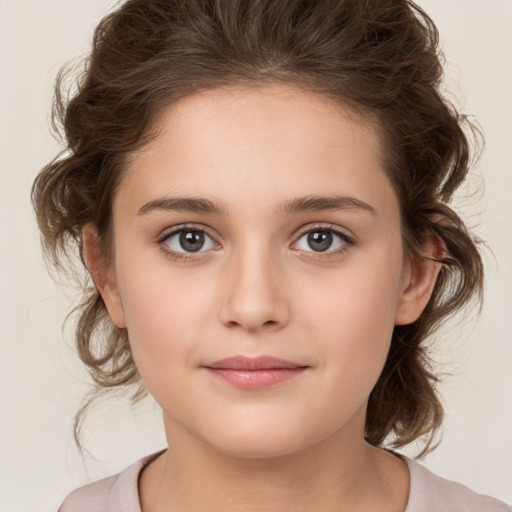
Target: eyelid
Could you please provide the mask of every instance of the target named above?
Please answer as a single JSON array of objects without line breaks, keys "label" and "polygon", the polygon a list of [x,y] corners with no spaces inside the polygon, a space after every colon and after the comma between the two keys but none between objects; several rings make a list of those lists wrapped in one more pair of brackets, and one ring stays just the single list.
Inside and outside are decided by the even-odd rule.
[{"label": "eyelid", "polygon": [[220,246],[215,237],[210,234],[208,228],[203,225],[199,226],[191,223],[184,223],[184,224],[173,226],[162,231],[158,236],[156,240],[156,243],[165,254],[167,256],[176,261],[198,260],[209,256],[211,249],[203,250],[199,250],[195,252],[177,251],[173,249],[166,243],[169,238],[183,231],[198,231],[203,233],[218,247]]},{"label": "eyelid", "polygon": [[[347,230],[340,227],[329,224],[320,223],[312,224],[308,225],[301,228],[293,243],[291,248],[296,251],[299,251],[305,257],[316,261],[325,260],[342,256],[347,251],[349,247],[355,245],[356,241],[352,234]],[[293,246],[297,245],[298,242],[305,234],[316,231],[324,230],[333,233],[342,239],[342,244],[340,248],[334,250],[321,252],[313,251],[306,251],[299,249],[293,249]]]},{"label": "eyelid", "polygon": [[351,241],[352,243],[356,243],[354,237],[347,229],[334,225],[320,222],[307,225],[300,228],[298,234],[298,238],[304,234],[316,229],[321,230],[326,230],[331,231],[338,234],[344,238]]},{"label": "eyelid", "polygon": [[157,236],[156,241],[158,243],[163,243],[171,236],[182,231],[188,231],[186,230],[195,231],[199,231],[204,233],[213,240],[216,241],[214,236],[210,233],[210,229],[206,226],[202,225],[198,225],[191,223],[185,223],[179,225],[173,226],[165,229]]}]

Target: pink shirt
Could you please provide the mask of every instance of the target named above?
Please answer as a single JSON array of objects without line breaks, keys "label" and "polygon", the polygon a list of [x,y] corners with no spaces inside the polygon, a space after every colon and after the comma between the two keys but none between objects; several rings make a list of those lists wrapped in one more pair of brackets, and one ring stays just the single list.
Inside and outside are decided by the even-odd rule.
[{"label": "pink shirt", "polygon": [[[404,512],[512,512],[512,508],[505,503],[491,497],[478,494],[461,484],[437,476],[416,462],[400,454],[408,465],[410,473],[410,490],[408,504]],[[162,452],[158,452],[141,459],[118,474],[103,479],[84,486],[74,491],[65,500],[57,512],[141,512],[138,491],[138,477],[142,469]]]}]

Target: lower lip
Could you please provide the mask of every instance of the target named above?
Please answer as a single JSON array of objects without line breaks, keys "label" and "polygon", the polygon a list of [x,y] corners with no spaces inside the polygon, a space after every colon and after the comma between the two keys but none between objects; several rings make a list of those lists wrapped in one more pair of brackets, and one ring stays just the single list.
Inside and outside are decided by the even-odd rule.
[{"label": "lower lip", "polygon": [[210,373],[217,378],[226,382],[238,388],[245,389],[259,389],[275,385],[279,383],[287,381],[297,376],[305,371],[305,367],[297,368],[280,368],[264,370],[255,370],[223,369],[206,368]]}]

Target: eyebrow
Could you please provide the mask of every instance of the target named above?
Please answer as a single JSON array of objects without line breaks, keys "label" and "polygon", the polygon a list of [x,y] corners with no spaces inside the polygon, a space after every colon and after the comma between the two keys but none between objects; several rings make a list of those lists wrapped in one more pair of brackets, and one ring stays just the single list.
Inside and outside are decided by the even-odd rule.
[{"label": "eyebrow", "polygon": [[[367,203],[355,198],[344,196],[323,196],[307,195],[309,196],[299,197],[285,202],[273,212],[278,215],[288,215],[296,213],[312,211],[325,211],[329,210],[338,211],[355,209],[369,212],[373,215],[377,214],[376,210]],[[147,202],[139,209],[137,215],[143,215],[155,211],[179,211],[227,215],[228,211],[227,207],[205,198],[187,197],[164,197]]]},{"label": "eyebrow", "polygon": [[227,214],[227,209],[212,201],[204,198],[184,197],[164,197],[147,202],[139,209],[137,215],[141,215],[156,211],[179,211],[204,213]]},{"label": "eyebrow", "polygon": [[308,196],[296,198],[285,202],[275,213],[281,215],[286,215],[295,213],[311,211],[340,210],[344,210],[357,209],[369,212],[373,215],[377,214],[376,210],[369,204],[355,198],[344,196],[318,196],[310,195]]}]

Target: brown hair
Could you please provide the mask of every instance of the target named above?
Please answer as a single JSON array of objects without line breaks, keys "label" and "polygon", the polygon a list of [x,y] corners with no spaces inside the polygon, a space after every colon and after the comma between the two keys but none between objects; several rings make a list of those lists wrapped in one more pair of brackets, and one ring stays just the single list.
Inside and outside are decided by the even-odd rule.
[{"label": "brown hair", "polygon": [[[420,254],[427,234],[432,233],[444,241],[447,253],[431,299],[419,319],[411,325],[395,326],[387,363],[369,399],[365,439],[374,446],[401,447],[422,436],[428,451],[444,414],[435,390],[436,380],[426,352],[425,340],[451,315],[476,296],[482,299],[483,267],[476,243],[457,214],[447,205],[467,174],[470,161],[469,144],[462,127],[472,125],[441,96],[442,64],[437,29],[429,17],[411,0],[130,0],[102,20],[95,33],[92,51],[70,100],[63,97],[65,70],[57,78],[54,117],[55,126],[62,124],[67,149],[40,172],[34,184],[32,196],[47,258],[61,270],[77,250],[83,263],[81,231],[85,223],[94,222],[108,253],[112,201],[126,157],[154,137],[153,127],[162,108],[187,95],[215,87],[234,84],[257,86],[273,82],[290,84],[328,96],[377,119],[386,143],[386,170],[400,200],[404,246],[407,254]],[[89,279],[79,306],[76,334],[77,350],[99,390],[137,385],[134,401],[145,394],[131,354],[127,330],[116,328],[109,319],[103,300]],[[75,419],[75,438],[83,412],[83,407]]]}]

